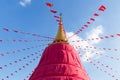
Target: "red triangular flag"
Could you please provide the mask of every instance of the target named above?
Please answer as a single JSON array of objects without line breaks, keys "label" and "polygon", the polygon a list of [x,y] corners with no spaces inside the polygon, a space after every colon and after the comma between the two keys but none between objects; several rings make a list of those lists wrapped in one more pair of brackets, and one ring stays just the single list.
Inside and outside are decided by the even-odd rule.
[{"label": "red triangular flag", "polygon": [[61,18],[58,16],[54,16],[54,18]]},{"label": "red triangular flag", "polygon": [[79,29],[79,31],[82,31],[82,29]]},{"label": "red triangular flag", "polygon": [[0,40],[1,43],[3,41],[1,40]]},{"label": "red triangular flag", "polygon": [[54,10],[50,10],[50,12],[55,13],[56,13],[58,12]]},{"label": "red triangular flag", "polygon": [[117,36],[120,36],[120,34],[117,34]]},{"label": "red triangular flag", "polygon": [[95,19],[94,18],[90,18],[90,20],[95,21]]},{"label": "red triangular flag", "polygon": [[94,16],[99,16],[99,14],[95,13],[94,12]]},{"label": "red triangular flag", "polygon": [[90,22],[87,22],[87,24],[90,24]]},{"label": "red triangular flag", "polygon": [[110,38],[107,36],[105,36],[105,38]]},{"label": "red triangular flag", "polygon": [[9,30],[10,29],[4,28],[2,29],[8,32]]},{"label": "red triangular flag", "polygon": [[98,10],[101,11],[105,11],[106,9],[107,8],[103,5],[102,4]]},{"label": "red triangular flag", "polygon": [[55,20],[58,22],[60,22],[60,20]]},{"label": "red triangular flag", "polygon": [[46,2],[46,4],[48,7],[52,7],[54,5],[52,3]]},{"label": "red triangular flag", "polygon": [[110,35],[110,37],[114,37],[114,35]]},{"label": "red triangular flag", "polygon": [[86,27],[88,27],[88,25],[83,25]]},{"label": "red triangular flag", "polygon": [[21,34],[25,34],[25,32],[20,32]]},{"label": "red triangular flag", "polygon": [[37,36],[37,34],[32,34],[32,36]]},{"label": "red triangular flag", "polygon": [[81,27],[81,29],[84,29],[84,27]]},{"label": "red triangular flag", "polygon": [[12,30],[17,33],[19,31],[17,30]]},{"label": "red triangular flag", "polygon": [[13,40],[13,42],[16,42],[16,40]]}]

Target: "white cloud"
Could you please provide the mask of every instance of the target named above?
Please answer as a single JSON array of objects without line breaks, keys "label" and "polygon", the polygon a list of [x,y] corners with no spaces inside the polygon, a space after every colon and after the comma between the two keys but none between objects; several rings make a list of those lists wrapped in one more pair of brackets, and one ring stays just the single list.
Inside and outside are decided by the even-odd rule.
[{"label": "white cloud", "polygon": [[18,3],[22,6],[25,7],[33,1],[31,0],[22,0]]},{"label": "white cloud", "polygon": [[[98,26],[89,32],[86,33],[87,37],[87,39],[96,38],[100,37],[98,36],[102,34],[103,34],[103,27],[104,26],[100,25]],[[90,42],[92,43],[90,44],[96,44],[100,42],[100,40],[95,40]]]},{"label": "white cloud", "polygon": [[[84,53],[83,55],[82,53],[83,57],[82,55],[82,60],[85,61],[90,58],[94,58],[92,57],[97,58],[101,57],[97,55],[96,57],[95,53],[103,52],[102,51],[91,48],[92,49],[86,48],[86,46],[90,46],[94,47],[94,44],[97,44],[101,41],[99,40],[95,40],[87,42],[89,41],[87,41],[77,42],[77,40],[82,40],[84,39],[78,36],[79,35],[75,35],[71,38],[69,38],[69,41],[71,45],[73,45],[74,48],[78,51],[79,51],[79,48],[82,48]],[[97,27],[93,29],[89,32],[85,33],[87,34],[86,38],[94,38],[99,37],[100,34],[103,34],[103,26],[101,25],[99,26],[97,26]],[[66,32],[67,37],[69,37],[75,33],[72,32]],[[88,49],[89,50],[84,50],[84,49]],[[74,40],[75,42],[73,42]],[[79,45],[80,47],[78,47]]]}]

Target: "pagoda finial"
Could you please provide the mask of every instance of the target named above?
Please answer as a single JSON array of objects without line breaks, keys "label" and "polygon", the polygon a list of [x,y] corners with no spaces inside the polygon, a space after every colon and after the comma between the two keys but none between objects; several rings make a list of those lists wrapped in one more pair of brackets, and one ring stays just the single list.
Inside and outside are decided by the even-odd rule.
[{"label": "pagoda finial", "polygon": [[59,25],[62,25],[62,13],[60,13],[60,20]]},{"label": "pagoda finial", "polygon": [[62,18],[62,14],[61,12],[60,17],[59,28],[55,39],[54,39],[53,43],[68,43],[68,40],[67,40],[65,31],[63,27]]}]

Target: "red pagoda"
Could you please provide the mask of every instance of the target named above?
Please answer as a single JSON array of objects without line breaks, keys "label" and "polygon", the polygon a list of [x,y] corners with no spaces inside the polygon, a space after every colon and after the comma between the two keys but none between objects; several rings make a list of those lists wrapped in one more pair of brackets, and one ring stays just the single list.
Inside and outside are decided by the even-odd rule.
[{"label": "red pagoda", "polygon": [[87,74],[84,68],[81,63],[80,59],[79,54],[68,42],[66,36],[63,26],[61,17],[60,15],[60,20],[59,27],[56,37],[53,42],[52,44],[51,44],[47,47],[46,48],[43,53],[40,61],[38,65],[35,70],[31,76],[29,80],[90,80],[90,79]]}]

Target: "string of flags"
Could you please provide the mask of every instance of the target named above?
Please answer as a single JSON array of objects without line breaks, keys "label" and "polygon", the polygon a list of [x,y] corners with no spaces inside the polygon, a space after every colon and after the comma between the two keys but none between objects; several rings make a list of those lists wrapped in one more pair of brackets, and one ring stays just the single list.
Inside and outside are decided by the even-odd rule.
[{"label": "string of flags", "polygon": [[76,48],[80,48],[84,47],[84,49],[91,49],[98,50],[96,49],[107,51],[107,50],[110,51],[119,51],[119,49],[117,48],[111,49],[113,48],[100,48],[93,46],[89,46],[85,45],[87,46],[76,46]]},{"label": "string of flags", "polygon": [[20,71],[24,69],[34,62],[38,59],[39,59],[40,55],[40,54],[34,58],[21,67],[20,67],[16,70],[15,71],[10,73],[10,75],[6,75],[6,77],[1,79],[1,80],[5,80],[10,78],[11,77],[15,75],[13,74],[16,74]]},{"label": "string of flags", "polygon": [[[112,60],[120,61],[120,58],[116,58],[112,56],[106,55],[108,54],[103,54],[99,52],[100,53],[92,51],[93,52],[88,54],[92,54],[90,55],[94,54],[98,56],[102,56],[101,57],[103,56]],[[90,52],[86,49],[78,48],[81,50],[84,50]],[[79,51],[79,53],[80,53],[80,52]],[[82,57],[82,56],[81,55],[81,57]]]},{"label": "string of flags", "polygon": [[94,60],[90,58],[88,59],[90,59],[103,67],[104,67],[116,73],[120,74],[117,70],[115,70],[111,67],[108,65],[104,64],[98,60],[95,60],[94,58]]},{"label": "string of flags", "polygon": [[38,42],[49,41],[53,41],[48,39],[49,40],[12,40],[8,39],[4,40],[0,39],[0,43],[3,42]]},{"label": "string of flags", "polygon": [[[115,79],[113,80],[119,80],[114,74],[109,72],[105,69],[105,70],[100,67],[100,65],[99,67],[97,63],[93,63],[95,62],[90,59],[87,59],[87,63],[88,62],[93,65],[96,69],[98,69],[106,74],[111,77]],[[106,68],[108,67],[107,65]],[[111,70],[112,70],[112,69],[111,68]]]},{"label": "string of flags", "polygon": [[54,38],[46,36],[43,36],[39,34],[36,34],[27,32],[23,32],[16,29],[3,28],[1,29],[4,30],[6,32],[10,32],[19,33],[25,35],[30,35],[34,37],[38,37],[45,38],[53,40]]},{"label": "string of flags", "polygon": [[100,16],[100,12],[104,12],[106,9],[107,8],[103,5],[101,5],[98,9],[99,12],[93,14],[93,17],[90,18],[89,21],[88,21],[77,31],[71,36],[68,38],[71,38],[75,35],[77,35],[83,31],[84,29],[88,28],[91,23],[94,22],[95,22],[95,17],[96,17]]},{"label": "string of flags", "polygon": [[116,33],[118,34],[107,35],[94,38],[90,38],[85,40],[74,40],[71,42],[76,42],[89,41],[100,40],[107,39],[111,38],[120,37],[120,33]]},{"label": "string of flags", "polygon": [[35,52],[31,54],[27,55],[27,56],[20,59],[16,60],[12,62],[7,63],[9,64],[4,64],[2,67],[0,64],[0,70],[2,70],[4,68],[14,64],[15,63],[16,64],[30,58],[30,57],[34,57],[33,56],[38,54],[40,51],[36,51],[38,52]]},{"label": "string of flags", "polygon": [[21,49],[9,51],[2,53],[0,53],[0,57],[2,57],[6,55],[12,54],[19,53],[23,51],[30,50],[34,48],[38,48],[44,46],[43,44],[41,45],[33,46]]},{"label": "string of flags", "polygon": [[59,24],[60,20],[60,16],[57,15],[58,11],[51,8],[55,5],[53,4],[48,2],[44,3],[46,4],[46,6],[50,8],[50,12],[52,13],[54,18],[55,18],[56,22],[58,22]]},{"label": "string of flags", "polygon": [[30,73],[26,76],[27,77],[22,80],[29,80],[30,75],[31,76],[35,69],[32,71],[30,72],[32,73]]}]

